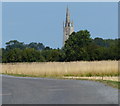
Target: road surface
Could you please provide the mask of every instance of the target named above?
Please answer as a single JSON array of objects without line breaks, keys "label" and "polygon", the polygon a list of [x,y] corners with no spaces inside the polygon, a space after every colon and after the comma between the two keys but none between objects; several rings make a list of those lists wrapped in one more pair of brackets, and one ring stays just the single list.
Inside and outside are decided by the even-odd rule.
[{"label": "road surface", "polygon": [[2,84],[3,82],[2,89],[2,100],[3,104],[118,104],[118,90],[115,88],[110,87],[98,82],[83,80],[69,80],[55,79],[41,78],[17,77],[16,77],[4,75],[2,77]]}]

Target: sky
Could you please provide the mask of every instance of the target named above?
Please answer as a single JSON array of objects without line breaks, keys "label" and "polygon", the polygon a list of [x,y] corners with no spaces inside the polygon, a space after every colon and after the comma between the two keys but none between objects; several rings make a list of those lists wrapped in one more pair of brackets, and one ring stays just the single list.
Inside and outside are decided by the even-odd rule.
[{"label": "sky", "polygon": [[2,46],[5,47],[5,43],[11,40],[17,40],[21,42],[27,43],[34,42],[38,42],[42,43],[46,46],[49,46],[53,48],[60,48],[62,47],[63,39],[63,21],[65,21],[66,12],[66,8],[68,5],[70,13],[70,17],[74,22],[74,28],[75,32],[82,30],[88,30],[90,33],[92,38],[99,37],[106,39],[113,39],[118,38],[118,3],[116,2],[3,2],[2,5]]}]

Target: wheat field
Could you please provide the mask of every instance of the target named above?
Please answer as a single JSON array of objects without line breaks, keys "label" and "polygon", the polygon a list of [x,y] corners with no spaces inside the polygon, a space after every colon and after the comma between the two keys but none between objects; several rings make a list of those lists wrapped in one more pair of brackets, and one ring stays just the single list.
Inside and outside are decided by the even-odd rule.
[{"label": "wheat field", "polygon": [[86,77],[95,76],[117,76],[118,74],[118,61],[89,61],[91,62],[85,61],[80,61],[78,62],[44,62],[28,63],[2,63],[2,72],[0,73],[7,74],[26,75],[40,77],[55,77],[72,76]]}]

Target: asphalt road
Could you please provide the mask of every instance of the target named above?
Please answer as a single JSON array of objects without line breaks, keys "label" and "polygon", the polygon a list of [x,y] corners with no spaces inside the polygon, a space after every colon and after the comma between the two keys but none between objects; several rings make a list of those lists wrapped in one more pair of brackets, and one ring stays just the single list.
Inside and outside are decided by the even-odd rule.
[{"label": "asphalt road", "polygon": [[81,80],[64,80],[56,79],[38,78],[27,78],[15,77],[4,75],[2,77],[2,100],[3,104],[118,104],[118,90],[115,88],[110,87],[98,82]]}]

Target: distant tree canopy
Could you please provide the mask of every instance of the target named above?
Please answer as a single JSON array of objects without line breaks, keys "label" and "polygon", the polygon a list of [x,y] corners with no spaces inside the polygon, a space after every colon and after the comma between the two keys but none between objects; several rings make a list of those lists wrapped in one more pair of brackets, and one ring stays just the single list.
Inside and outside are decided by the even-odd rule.
[{"label": "distant tree canopy", "polygon": [[29,48],[34,48],[36,50],[42,50],[46,47],[41,43],[37,43],[33,42],[27,45],[25,46]]},{"label": "distant tree canopy", "polygon": [[59,61],[59,62],[66,61],[78,61],[82,60],[86,61],[103,60],[119,60],[120,58],[120,48],[119,50],[120,43],[120,39],[107,39],[97,38],[99,37],[92,39],[90,36],[90,32],[86,30],[80,30],[82,31],[74,32],[73,32],[65,43],[64,47],[60,49],[53,49],[47,46],[46,47],[41,43],[32,42],[28,44],[24,44],[24,42],[20,42],[16,40],[12,40],[8,42],[6,42],[6,48],[1,48],[0,51],[0,60],[2,57],[2,61],[3,63],[16,62],[40,62]]},{"label": "distant tree canopy", "polygon": [[39,43],[33,42],[29,44],[25,44],[22,42],[20,42],[16,40],[12,40],[8,42],[6,42],[6,50],[8,50],[16,48],[22,49],[29,48],[34,48],[36,50],[42,50],[46,47],[41,43]]},{"label": "distant tree canopy", "polygon": [[12,40],[8,42],[6,42],[6,50],[8,50],[16,48],[24,49],[25,47],[25,46],[23,42],[19,42],[16,40]]}]

